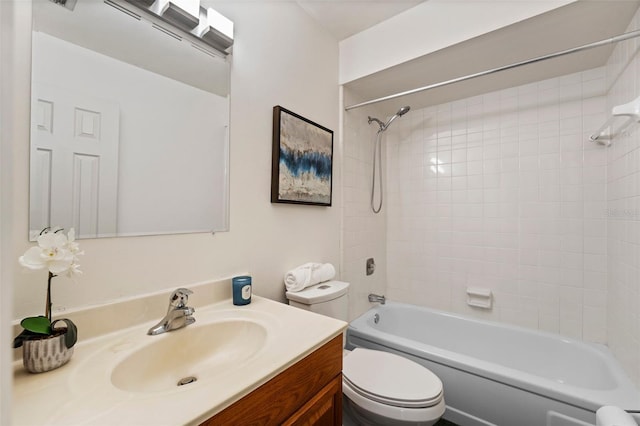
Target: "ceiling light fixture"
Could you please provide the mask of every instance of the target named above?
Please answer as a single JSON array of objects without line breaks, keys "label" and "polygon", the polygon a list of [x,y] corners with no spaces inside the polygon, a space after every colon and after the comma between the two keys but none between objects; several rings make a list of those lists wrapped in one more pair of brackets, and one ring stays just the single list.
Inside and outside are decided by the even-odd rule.
[{"label": "ceiling light fixture", "polygon": [[77,2],[77,0],[49,0],[54,3],[64,7],[72,11],[73,11]]},{"label": "ceiling light fixture", "polygon": [[[214,48],[223,55],[228,55],[233,44],[233,37],[234,26],[233,22],[218,12],[211,8],[206,9],[200,5],[199,0],[122,0],[175,27],[207,45]],[[78,0],[50,0],[54,1],[74,1]],[[117,0],[109,0],[117,2]]]}]

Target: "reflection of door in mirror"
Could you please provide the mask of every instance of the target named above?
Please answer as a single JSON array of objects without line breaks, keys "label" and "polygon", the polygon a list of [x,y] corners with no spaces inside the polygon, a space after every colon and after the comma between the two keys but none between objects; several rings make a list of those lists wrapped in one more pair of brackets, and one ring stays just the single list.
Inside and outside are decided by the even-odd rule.
[{"label": "reflection of door in mirror", "polygon": [[43,229],[53,223],[68,229],[73,227],[79,239],[101,236],[115,236],[117,228],[117,193],[119,126],[119,115],[118,106],[111,102],[47,85],[34,83],[32,87],[32,99],[31,192],[31,215],[30,220],[31,236],[36,235]]},{"label": "reflection of door in mirror", "polygon": [[[31,240],[45,226],[75,227],[77,237],[84,238],[222,231],[228,228],[229,59],[204,52],[187,38],[176,39],[144,20],[138,20],[103,1],[79,0],[72,11],[47,0],[33,0],[32,65],[32,127],[30,217]],[[89,134],[95,134],[114,142],[107,161],[104,151],[97,152]],[[57,154],[66,149],[73,152],[64,160]],[[63,161],[69,162],[59,170],[57,164]],[[74,141],[74,131],[83,134]],[[47,134],[46,128],[52,125],[53,133]]]}]

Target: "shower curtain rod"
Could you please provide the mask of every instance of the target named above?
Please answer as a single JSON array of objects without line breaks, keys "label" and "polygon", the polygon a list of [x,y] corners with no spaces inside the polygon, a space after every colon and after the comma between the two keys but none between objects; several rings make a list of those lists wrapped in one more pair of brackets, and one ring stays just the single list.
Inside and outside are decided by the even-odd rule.
[{"label": "shower curtain rod", "polygon": [[413,94],[476,78],[534,63],[598,47],[619,42],[640,36],[640,30],[633,31],[592,43],[545,55],[503,66],[437,83],[398,93],[374,99],[345,107],[345,111],[393,99],[407,95]]}]

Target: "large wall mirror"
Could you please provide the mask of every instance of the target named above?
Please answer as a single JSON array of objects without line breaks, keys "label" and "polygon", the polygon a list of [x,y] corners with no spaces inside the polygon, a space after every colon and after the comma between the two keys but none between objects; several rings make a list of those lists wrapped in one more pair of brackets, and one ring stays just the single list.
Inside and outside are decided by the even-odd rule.
[{"label": "large wall mirror", "polygon": [[103,0],[78,0],[73,11],[47,0],[33,0],[30,190],[30,238],[34,239],[46,226],[75,227],[78,238],[88,238],[220,231],[228,229],[229,95],[230,59],[195,45],[186,39],[178,40],[172,32],[135,18]]}]

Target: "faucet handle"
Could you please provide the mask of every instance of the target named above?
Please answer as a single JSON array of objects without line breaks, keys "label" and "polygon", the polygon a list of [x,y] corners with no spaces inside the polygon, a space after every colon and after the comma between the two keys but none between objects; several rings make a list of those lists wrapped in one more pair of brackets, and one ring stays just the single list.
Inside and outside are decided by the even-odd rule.
[{"label": "faucet handle", "polygon": [[185,288],[179,288],[174,291],[170,297],[170,308],[178,308],[178,309],[186,307],[188,302],[188,298],[190,294],[193,294],[193,291]]}]

